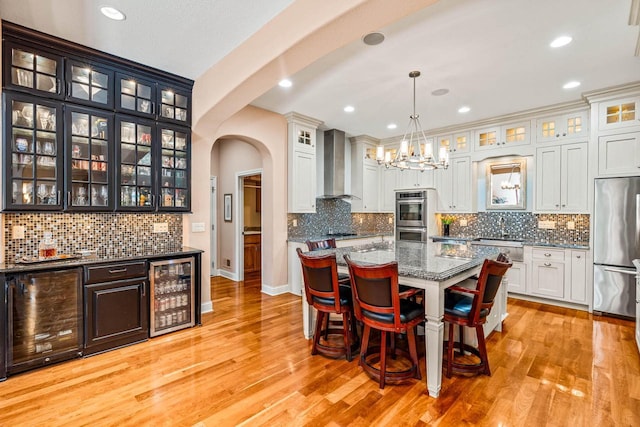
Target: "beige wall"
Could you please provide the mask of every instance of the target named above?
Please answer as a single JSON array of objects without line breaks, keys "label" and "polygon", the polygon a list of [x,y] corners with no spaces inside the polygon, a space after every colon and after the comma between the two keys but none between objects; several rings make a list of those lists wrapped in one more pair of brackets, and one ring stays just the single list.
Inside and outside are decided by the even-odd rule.
[{"label": "beige wall", "polygon": [[[262,168],[262,157],[260,153],[254,146],[255,142],[251,143],[235,138],[224,138],[217,141],[215,145],[219,145],[218,157],[213,160],[217,163],[218,173],[217,177],[218,187],[217,196],[218,216],[217,220],[218,240],[218,260],[216,264],[221,269],[237,273],[240,267],[236,258],[236,237],[237,223],[242,211],[238,212],[237,205],[242,206],[243,203],[238,204],[237,186],[236,177],[238,173]],[[233,205],[232,216],[232,222],[225,222],[223,216],[223,194],[232,194]],[[226,260],[230,260],[230,266],[226,266]]]},{"label": "beige wall", "polygon": [[[296,0],[249,39],[197,79],[193,88],[192,203],[192,214],[185,218],[184,239],[185,244],[205,250],[203,257],[202,288],[203,307],[206,311],[211,300],[208,283],[210,271],[209,244],[211,225],[210,221],[209,178],[216,168],[210,162],[215,141],[226,136],[241,138],[253,144],[261,154],[263,171],[262,220],[263,290],[287,288],[287,213],[287,190],[286,122],[281,115],[246,106],[259,96],[277,84],[281,78],[290,76],[326,54],[344,45],[433,3],[438,0],[405,0],[399,3],[386,0]],[[191,233],[191,222],[206,223],[205,232]]]}]

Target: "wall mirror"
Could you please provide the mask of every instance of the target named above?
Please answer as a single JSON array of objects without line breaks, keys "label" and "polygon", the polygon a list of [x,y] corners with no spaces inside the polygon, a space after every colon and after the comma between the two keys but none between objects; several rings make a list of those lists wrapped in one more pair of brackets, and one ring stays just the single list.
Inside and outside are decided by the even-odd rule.
[{"label": "wall mirror", "polygon": [[526,159],[514,159],[516,160],[505,162],[487,164],[487,195],[486,199],[487,203],[487,209],[498,210],[502,210],[525,209],[526,191]]}]

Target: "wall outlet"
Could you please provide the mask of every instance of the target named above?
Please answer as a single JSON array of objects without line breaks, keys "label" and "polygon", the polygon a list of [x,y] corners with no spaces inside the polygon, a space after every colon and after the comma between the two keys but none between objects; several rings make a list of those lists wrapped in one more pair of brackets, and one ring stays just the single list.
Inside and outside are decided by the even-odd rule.
[{"label": "wall outlet", "polygon": [[393,217],[389,217],[388,219],[388,223],[391,224],[393,224]]},{"label": "wall outlet", "polygon": [[468,222],[467,219],[460,219],[459,223],[461,227],[466,227],[468,226]]},{"label": "wall outlet", "polygon": [[231,265],[231,263],[230,259],[225,259],[226,265],[228,267],[232,266]]},{"label": "wall outlet", "polygon": [[298,222],[297,219],[293,219],[292,224],[293,227],[297,227],[298,226]]},{"label": "wall outlet", "polygon": [[25,227],[23,226],[13,226],[12,229],[12,239],[24,239],[25,237]]},{"label": "wall outlet", "polygon": [[568,221],[566,224],[566,228],[569,230],[575,230],[575,222],[573,221]]},{"label": "wall outlet", "polygon": [[538,221],[538,228],[541,229],[555,229],[556,227],[556,221]]},{"label": "wall outlet", "polygon": [[168,233],[168,223],[164,222],[160,223],[153,223],[153,233]]},{"label": "wall outlet", "polygon": [[359,224],[363,224],[363,218],[359,218]]}]

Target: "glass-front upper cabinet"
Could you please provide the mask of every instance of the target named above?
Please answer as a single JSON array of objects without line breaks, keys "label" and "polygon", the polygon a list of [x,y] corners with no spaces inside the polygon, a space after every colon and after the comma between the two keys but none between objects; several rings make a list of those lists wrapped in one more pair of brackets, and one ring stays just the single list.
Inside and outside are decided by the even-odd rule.
[{"label": "glass-front upper cabinet", "polygon": [[123,112],[139,115],[151,118],[155,118],[156,111],[155,110],[156,106],[155,102],[156,98],[156,86],[154,82],[150,80],[146,80],[133,75],[127,75],[120,73],[116,73],[116,109]]},{"label": "glass-front upper cabinet", "polygon": [[190,132],[186,129],[165,125],[158,125],[161,145],[160,168],[160,200],[158,204],[158,210],[177,211],[190,211],[189,183],[190,155]]},{"label": "glass-front upper cabinet", "polygon": [[113,97],[114,73],[110,70],[106,68],[83,62],[74,60],[66,60],[67,99],[79,103],[106,108],[113,108]]},{"label": "glass-front upper cabinet", "polygon": [[155,127],[153,122],[142,119],[127,117],[118,117],[116,127],[117,131],[116,140],[116,151],[118,159],[119,169],[117,173],[118,190],[119,198],[117,204],[117,210],[133,210],[137,211],[144,210],[151,211],[155,209],[153,189],[155,182],[153,172],[155,164],[153,152],[153,147],[155,143]]},{"label": "glass-front upper cabinet", "polygon": [[5,169],[4,208],[8,210],[58,210],[62,208],[61,188],[62,180],[62,157],[61,153],[62,141],[62,109],[59,103],[49,102],[33,97],[11,94],[6,94],[5,123]]},{"label": "glass-front upper cabinet", "polygon": [[168,85],[159,84],[158,92],[158,103],[159,107],[158,116],[164,121],[172,121],[179,124],[188,125],[190,124],[191,116],[191,95],[189,91],[176,89]]},{"label": "glass-front upper cabinet", "polygon": [[75,107],[66,107],[66,122],[69,126],[66,133],[67,142],[66,146],[68,163],[66,169],[69,173],[67,175],[67,201],[66,206],[68,210],[109,210],[113,207],[110,184],[112,157],[110,143],[113,139],[113,115],[101,111]]},{"label": "glass-front upper cabinet", "polygon": [[4,83],[5,87],[40,95],[50,98],[62,98],[64,95],[62,88],[62,57],[27,46],[11,43],[6,43],[4,48],[5,50],[4,67]]}]

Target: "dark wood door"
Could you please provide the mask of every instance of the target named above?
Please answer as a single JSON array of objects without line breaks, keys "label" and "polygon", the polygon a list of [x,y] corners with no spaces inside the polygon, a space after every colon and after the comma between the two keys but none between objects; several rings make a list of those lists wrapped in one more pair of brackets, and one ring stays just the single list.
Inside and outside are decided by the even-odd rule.
[{"label": "dark wood door", "polygon": [[85,311],[85,354],[93,354],[148,339],[148,305],[146,289],[147,285],[145,278],[112,282],[84,285]]}]

